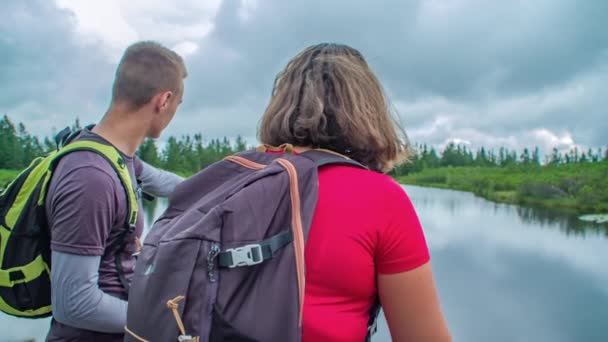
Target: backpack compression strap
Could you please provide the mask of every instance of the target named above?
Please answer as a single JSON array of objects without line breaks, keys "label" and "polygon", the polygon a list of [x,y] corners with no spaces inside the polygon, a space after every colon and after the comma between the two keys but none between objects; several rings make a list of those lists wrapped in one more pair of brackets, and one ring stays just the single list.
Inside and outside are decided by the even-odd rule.
[{"label": "backpack compression strap", "polygon": [[293,232],[290,230],[275,235],[258,243],[228,249],[219,253],[218,256],[218,265],[221,267],[226,267],[230,268],[256,265],[274,257],[275,254],[284,247],[293,241]]}]

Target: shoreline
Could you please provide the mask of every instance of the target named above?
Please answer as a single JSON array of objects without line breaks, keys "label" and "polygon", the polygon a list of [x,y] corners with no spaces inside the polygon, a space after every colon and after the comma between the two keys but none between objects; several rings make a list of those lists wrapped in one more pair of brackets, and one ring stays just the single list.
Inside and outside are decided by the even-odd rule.
[{"label": "shoreline", "polygon": [[473,167],[445,167],[429,169],[394,178],[401,184],[470,192],[477,196],[493,202],[541,208],[565,212],[578,215],[608,214],[608,198],[605,177],[608,173],[608,163],[599,163],[595,165],[591,164],[582,167],[566,165],[528,168],[521,167],[505,168]]},{"label": "shoreline", "polygon": [[[493,202],[549,209],[579,215],[599,214],[604,215],[608,214],[608,196],[603,194],[607,189],[602,189],[601,181],[608,173],[608,164],[603,162],[582,167],[563,165],[554,167],[515,168],[466,167],[444,167],[427,169],[403,176],[393,177],[396,181],[402,184],[470,192],[477,196]],[[19,174],[20,170],[12,170],[0,169],[0,190]],[[182,172],[176,172],[183,176],[190,176]]]},{"label": "shoreline", "polygon": [[478,192],[471,189],[467,189],[455,187],[451,187],[443,184],[423,183],[408,182],[401,179],[402,177],[396,179],[400,184],[439,189],[461,191],[471,193],[478,197],[482,198],[491,202],[503,204],[510,204],[531,207],[538,207],[555,210],[564,210],[570,213],[583,215],[584,214],[589,214],[589,212],[577,210],[576,205],[561,204],[556,201],[551,201],[547,200],[545,201],[537,199],[520,199],[516,197],[515,191],[497,191],[489,193]]}]

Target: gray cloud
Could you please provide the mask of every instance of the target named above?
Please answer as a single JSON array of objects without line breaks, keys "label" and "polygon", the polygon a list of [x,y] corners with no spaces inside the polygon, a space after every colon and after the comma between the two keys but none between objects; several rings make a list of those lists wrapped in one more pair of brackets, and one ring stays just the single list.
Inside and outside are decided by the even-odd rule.
[{"label": "gray cloud", "polygon": [[72,122],[77,115],[92,119],[103,109],[99,106],[109,100],[109,89],[107,85],[113,77],[113,67],[101,57],[100,51],[95,44],[80,44],[73,39],[73,18],[69,12],[57,9],[50,1],[28,1],[26,2],[10,2],[4,5],[4,17],[0,24],[0,55],[4,56],[0,71],[0,83],[2,87],[0,94],[0,112],[8,114],[17,120],[25,122],[31,131],[41,134],[49,134],[52,127],[60,128]]},{"label": "gray cloud", "polygon": [[417,23],[395,53],[403,57],[387,59],[382,70],[390,79],[397,92],[411,93],[415,96],[421,93],[437,94],[450,97],[463,96],[475,101],[481,97],[495,93],[502,95],[521,94],[568,80],[578,73],[593,66],[602,52],[608,47],[608,37],[599,26],[608,11],[608,4],[601,1],[589,1],[584,3],[548,1],[522,2],[455,1],[450,7],[441,10],[431,1],[419,14]]},{"label": "gray cloud", "polygon": [[[457,1],[442,5],[436,1],[383,2],[375,6],[363,1],[344,1],[332,1],[330,6],[321,1],[292,2],[270,1],[261,2],[249,21],[244,23],[237,18],[237,2],[225,2],[217,18],[209,50],[220,52],[201,55],[202,62],[192,61],[209,74],[227,74],[227,87],[253,87],[260,80],[272,80],[271,72],[306,45],[327,40],[344,41],[360,49],[386,82],[394,95],[403,98],[431,94],[452,97],[470,96],[475,101],[480,95],[496,93],[509,94],[526,92],[568,80],[575,75],[596,65],[608,47],[608,35],[600,26],[608,10],[608,3],[601,1],[589,1],[582,3],[559,1],[513,2]],[[237,53],[232,63],[219,63],[224,57],[221,51]]]},{"label": "gray cloud", "polygon": [[[439,144],[451,139],[471,140],[471,144],[509,144],[513,147],[540,143],[535,132],[543,129],[558,137],[571,136],[574,144],[595,146],[605,144],[607,99],[603,94],[608,84],[608,35],[602,25],[608,18],[608,3],[600,0],[582,2],[546,0],[530,2],[446,1],[387,1],[371,3],[366,1],[265,1],[256,1],[244,17],[241,1],[223,1],[215,17],[213,29],[209,35],[197,34],[197,7],[181,7],[165,15],[166,11],[143,11],[167,28],[192,22],[186,40],[199,44],[197,52],[186,57],[189,70],[185,101],[167,134],[202,132],[207,136],[236,135],[254,136],[257,123],[267,101],[275,74],[303,47],[322,41],[338,41],[359,48],[379,75],[414,139]],[[71,120],[75,113],[94,121],[106,108],[115,64],[106,58],[102,42],[84,43],[75,33],[75,16],[44,1],[9,4],[1,28],[0,52],[9,57],[1,68],[0,81],[6,91],[0,95],[0,110],[21,115],[25,121],[44,125],[36,131],[45,135],[47,125]],[[141,39],[157,37],[167,44],[175,44],[179,39],[153,32],[152,20],[137,19],[148,31],[140,34]]]}]

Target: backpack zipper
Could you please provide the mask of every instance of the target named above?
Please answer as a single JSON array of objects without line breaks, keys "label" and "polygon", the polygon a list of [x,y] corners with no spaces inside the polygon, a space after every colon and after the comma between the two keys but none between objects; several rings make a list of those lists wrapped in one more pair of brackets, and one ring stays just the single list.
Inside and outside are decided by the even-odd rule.
[{"label": "backpack zipper", "polygon": [[207,259],[207,269],[209,280],[210,282],[214,282],[217,280],[214,273],[215,267],[215,258],[219,255],[220,251],[220,246],[216,243],[212,243],[211,248],[208,254]]}]

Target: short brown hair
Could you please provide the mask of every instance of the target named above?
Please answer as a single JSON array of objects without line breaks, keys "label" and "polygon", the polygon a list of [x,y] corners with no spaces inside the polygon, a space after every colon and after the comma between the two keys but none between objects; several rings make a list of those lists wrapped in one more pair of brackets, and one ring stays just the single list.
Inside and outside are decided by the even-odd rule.
[{"label": "short brown hair", "polygon": [[270,102],[260,122],[258,137],[262,143],[276,146],[286,143],[294,145],[328,149],[346,155],[376,171],[388,172],[395,164],[407,159],[409,150],[407,137],[404,131],[392,116],[389,104],[381,85],[360,52],[346,45],[325,43],[309,47],[294,57],[278,75],[275,81]]},{"label": "short brown hair", "polygon": [[149,102],[153,96],[162,91],[171,91],[180,95],[182,91],[182,80],[188,75],[182,58],[175,52],[155,42],[149,41],[142,41],[129,46],[122,57],[117,69],[112,91],[112,99],[113,103],[121,102],[126,103],[137,109]]}]

